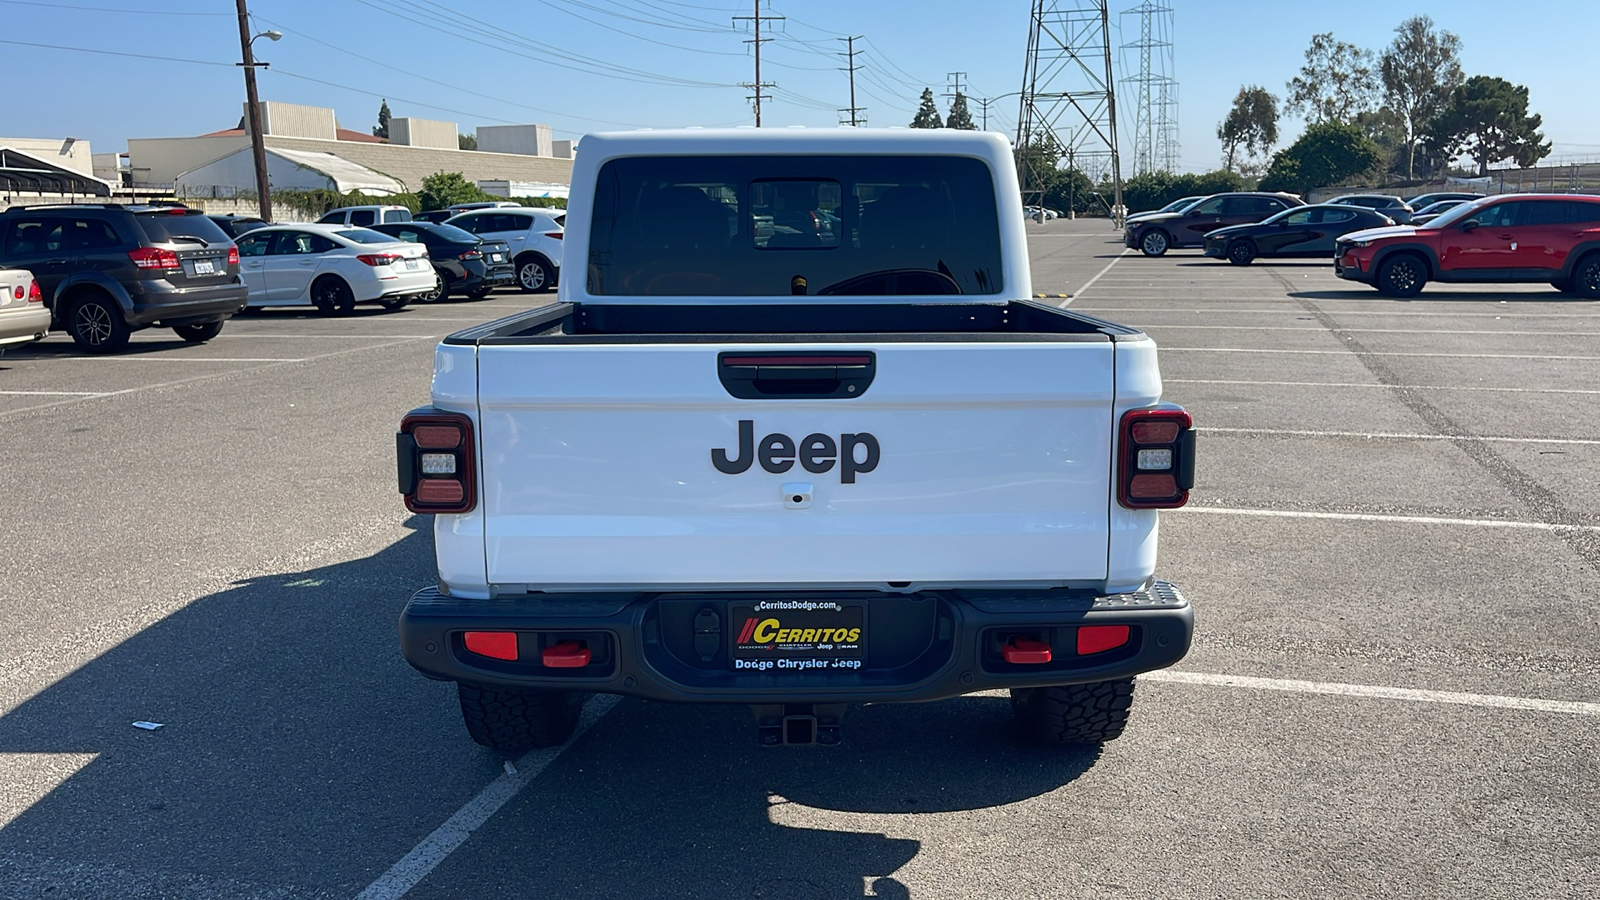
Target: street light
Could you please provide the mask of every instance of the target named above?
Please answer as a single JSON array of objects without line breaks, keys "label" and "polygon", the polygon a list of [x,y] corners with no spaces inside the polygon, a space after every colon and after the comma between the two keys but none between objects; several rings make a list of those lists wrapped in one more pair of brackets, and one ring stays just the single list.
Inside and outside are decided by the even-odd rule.
[{"label": "street light", "polygon": [[239,64],[244,70],[247,99],[247,120],[250,133],[260,216],[265,221],[272,222],[270,187],[268,182],[264,142],[255,75],[256,67],[268,67],[268,63],[256,63],[253,54],[253,41],[264,36],[273,42],[282,39],[282,33],[274,29],[251,35],[246,0],[236,0],[243,61]]}]

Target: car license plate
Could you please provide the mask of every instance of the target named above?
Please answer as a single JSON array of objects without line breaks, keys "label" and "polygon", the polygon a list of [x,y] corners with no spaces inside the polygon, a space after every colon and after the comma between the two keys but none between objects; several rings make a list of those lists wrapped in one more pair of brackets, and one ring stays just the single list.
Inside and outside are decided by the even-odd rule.
[{"label": "car license plate", "polygon": [[500,253],[490,253],[490,260],[493,262],[502,262],[504,259],[504,255]]},{"label": "car license plate", "polygon": [[214,262],[207,259],[193,260],[193,270],[195,275],[207,275],[214,274],[216,270]]},{"label": "car license plate", "polygon": [[860,670],[864,664],[867,638],[864,602],[795,599],[731,603],[729,618],[733,640],[731,660],[732,669],[785,674],[822,671]]},{"label": "car license plate", "polygon": [[414,258],[405,260],[405,265],[408,270],[415,270],[420,268],[420,261]]}]

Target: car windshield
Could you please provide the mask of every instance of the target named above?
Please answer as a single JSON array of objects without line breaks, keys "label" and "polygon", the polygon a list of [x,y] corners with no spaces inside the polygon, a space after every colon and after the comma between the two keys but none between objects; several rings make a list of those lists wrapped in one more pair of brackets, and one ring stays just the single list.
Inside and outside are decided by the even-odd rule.
[{"label": "car windshield", "polygon": [[1447,210],[1427,223],[1427,227],[1432,228],[1446,227],[1469,216],[1482,205],[1478,203],[1464,202]]},{"label": "car windshield", "polygon": [[782,296],[812,294],[848,296],[994,294],[1002,289],[1000,241],[993,177],[986,163],[977,158],[853,156],[684,156],[624,158],[607,162],[599,173],[588,253],[587,289],[597,296]]},{"label": "car windshield", "polygon": [[441,223],[433,226],[428,230],[441,239],[453,242],[475,243],[480,240],[479,236],[456,226]]},{"label": "car windshield", "polygon": [[357,243],[368,244],[393,243],[399,241],[396,237],[373,230],[362,228],[340,230],[334,233],[343,238]]}]

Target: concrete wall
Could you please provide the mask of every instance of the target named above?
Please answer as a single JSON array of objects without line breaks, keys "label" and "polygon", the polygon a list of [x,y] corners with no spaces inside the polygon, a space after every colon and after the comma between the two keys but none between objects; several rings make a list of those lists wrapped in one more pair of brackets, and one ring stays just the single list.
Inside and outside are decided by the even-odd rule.
[{"label": "concrete wall", "polygon": [[[338,134],[334,109],[262,100],[259,105],[262,116],[262,133],[268,135],[334,140]],[[248,102],[241,105],[246,114],[246,128],[248,131]]]},{"label": "concrete wall", "polygon": [[14,138],[0,137],[0,146],[8,146],[61,167],[93,176],[94,172],[90,142],[86,140],[68,141],[64,139]]},{"label": "concrete wall", "polygon": [[455,150],[459,149],[459,140],[456,122],[449,122],[405,117],[390,119],[390,139],[393,144],[427,148]]},{"label": "concrete wall", "polygon": [[575,155],[575,148],[576,142],[571,140],[556,140],[552,142],[552,155],[557,158],[564,159],[573,159]]},{"label": "concrete wall", "polygon": [[550,126],[541,124],[482,126],[477,128],[476,134],[479,151],[545,157],[553,157],[553,150]]}]

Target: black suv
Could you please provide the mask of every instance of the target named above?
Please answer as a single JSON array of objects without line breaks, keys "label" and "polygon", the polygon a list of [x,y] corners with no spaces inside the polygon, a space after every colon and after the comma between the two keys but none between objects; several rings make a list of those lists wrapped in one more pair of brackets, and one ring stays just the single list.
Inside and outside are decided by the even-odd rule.
[{"label": "black suv", "polygon": [[203,342],[217,335],[228,318],[246,306],[247,289],[240,278],[238,249],[229,236],[201,211],[182,207],[83,205],[13,207],[0,214],[0,266],[31,270],[59,327],[69,332],[80,348],[91,353],[113,353],[125,347],[132,331],[153,326],[170,327],[187,342]]},{"label": "black suv", "polygon": [[1139,250],[1147,256],[1163,256],[1169,249],[1202,247],[1206,233],[1223,227],[1256,223],[1287,209],[1305,205],[1303,201],[1294,195],[1258,192],[1230,192],[1213,195],[1179,212],[1146,215],[1127,224],[1124,239],[1126,246]]},{"label": "black suv", "polygon": [[421,221],[404,223],[388,223],[368,226],[373,230],[393,236],[400,240],[424,244],[436,273],[435,287],[420,298],[425,301],[445,300],[451,293],[464,293],[473,299],[481,299],[498,286],[514,284],[515,276],[508,245],[502,241],[485,239],[455,226]]}]

